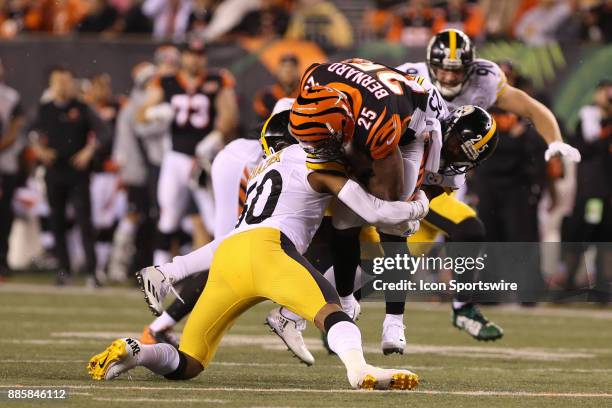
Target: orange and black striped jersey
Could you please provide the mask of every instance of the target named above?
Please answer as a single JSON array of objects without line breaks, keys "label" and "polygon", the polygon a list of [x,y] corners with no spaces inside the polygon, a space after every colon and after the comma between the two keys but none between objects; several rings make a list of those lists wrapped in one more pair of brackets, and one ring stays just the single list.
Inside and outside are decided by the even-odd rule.
[{"label": "orange and black striped jersey", "polygon": [[366,153],[373,160],[385,158],[399,145],[406,144],[414,140],[415,135],[423,131],[425,127],[425,112],[428,100],[428,92],[422,85],[422,78],[406,74],[384,65],[361,59],[353,59],[335,63],[313,64],[307,69],[301,81],[301,90],[318,85],[331,87],[345,93],[349,99],[356,125],[353,137],[353,147]]}]

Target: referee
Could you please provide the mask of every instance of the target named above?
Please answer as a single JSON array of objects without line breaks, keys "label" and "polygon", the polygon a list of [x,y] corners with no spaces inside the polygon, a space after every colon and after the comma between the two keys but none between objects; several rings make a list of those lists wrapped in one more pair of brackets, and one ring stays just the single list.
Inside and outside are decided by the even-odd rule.
[{"label": "referee", "polygon": [[37,157],[46,168],[45,180],[48,200],[51,212],[52,231],[55,239],[55,248],[59,266],[57,281],[58,285],[70,284],[72,275],[66,241],[67,226],[66,213],[68,202],[72,204],[76,221],[80,229],[82,243],[86,258],[86,270],[89,275],[87,281],[88,286],[96,287],[100,285],[95,277],[96,259],[94,248],[94,234],[91,218],[90,183],[90,164],[97,147],[110,142],[110,131],[100,118],[93,112],[91,108],[76,97],[76,87],[72,73],[67,68],[57,67],[51,70],[49,77],[49,100],[42,102],[38,109],[37,115],[31,127],[33,132],[33,148]]}]

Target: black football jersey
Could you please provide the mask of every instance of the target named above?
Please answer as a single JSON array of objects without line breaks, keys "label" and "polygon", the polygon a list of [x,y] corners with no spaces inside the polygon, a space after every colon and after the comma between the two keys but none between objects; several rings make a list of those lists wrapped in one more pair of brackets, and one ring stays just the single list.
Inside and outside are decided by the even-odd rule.
[{"label": "black football jersey", "polygon": [[230,74],[223,70],[208,70],[206,74],[199,78],[197,86],[190,92],[181,74],[166,76],[159,79],[159,85],[164,93],[164,101],[170,103],[174,109],[175,115],[171,127],[172,150],[190,155],[195,155],[195,148],[202,139],[213,130],[217,113],[216,106],[216,95],[225,87],[233,87],[234,81]]},{"label": "black football jersey", "polygon": [[406,74],[384,65],[361,59],[353,59],[335,63],[313,64],[307,69],[301,81],[301,90],[313,86],[328,86],[341,91],[346,94],[350,101],[355,119],[355,129],[353,139],[353,146],[369,155],[374,160],[386,157],[399,145],[404,145],[414,140],[416,133],[424,130],[425,114],[428,98],[427,90],[420,84],[420,78]]}]

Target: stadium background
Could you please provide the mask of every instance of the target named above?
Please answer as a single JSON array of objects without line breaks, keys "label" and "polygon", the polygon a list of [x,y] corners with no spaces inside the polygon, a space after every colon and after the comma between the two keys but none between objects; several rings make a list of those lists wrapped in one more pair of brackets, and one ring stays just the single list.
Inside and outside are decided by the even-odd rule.
[{"label": "stadium background", "polygon": [[[612,76],[612,48],[610,35],[612,2],[591,0],[555,1],[519,0],[441,1],[379,1],[357,0],[312,1],[245,1],[241,3],[281,7],[279,14],[290,20],[300,13],[308,14],[300,38],[288,38],[287,32],[268,32],[233,29],[207,43],[209,66],[228,68],[236,78],[243,132],[258,121],[251,104],[256,91],[273,83],[278,60],[287,53],[297,54],[302,68],[315,61],[331,61],[358,56],[392,65],[425,59],[425,42],[415,44],[401,35],[403,29],[416,28],[434,34],[433,23],[411,10],[415,6],[424,15],[433,11],[447,17],[435,23],[464,29],[474,12],[482,15],[475,39],[479,57],[500,61],[512,60],[564,125],[564,138],[572,140],[580,108],[590,103],[598,82]],[[611,375],[609,310],[595,310],[583,305],[577,308],[492,308],[488,313],[503,323],[509,335],[502,343],[484,347],[449,329],[447,307],[426,304],[409,307],[408,338],[410,363],[424,372],[426,392],[416,401],[438,405],[449,403],[459,406],[511,406],[517,403],[539,405],[578,403],[585,406],[601,406],[610,401],[609,387]],[[8,345],[0,355],[2,387],[18,385],[68,385],[75,393],[76,407],[86,399],[93,405],[109,403],[108,390],[92,388],[82,369],[91,351],[118,335],[135,334],[149,317],[138,294],[131,289],[104,289],[93,295],[79,287],[60,290],[38,286],[52,283],[51,275],[31,274],[20,269],[31,261],[16,254],[20,265],[0,288],[0,311],[8,328],[0,337],[0,342]],[[47,85],[47,69],[57,64],[69,66],[80,79],[103,73],[110,74],[114,95],[127,95],[132,87],[130,72],[134,64],[151,60],[154,50],[162,44],[183,43],[189,36],[188,30],[163,39],[149,33],[126,33],[107,26],[102,33],[84,32],[76,16],[71,25],[33,24],[25,17],[50,4],[80,10],[76,15],[97,17],[89,12],[101,4],[116,8],[117,21],[143,1],[64,0],[5,1],[0,1],[0,55],[5,71],[4,82],[19,91],[28,116],[32,116]],[[296,370],[277,345],[271,345],[256,328],[265,312],[264,306],[246,315],[244,328],[232,333],[227,351],[221,351],[215,373],[202,375],[195,386],[209,387],[207,397],[240,405],[253,403],[282,405],[291,397],[299,406],[342,404],[346,396],[290,392]],[[203,398],[195,389],[149,389],[153,377],[137,372],[133,390],[117,388],[113,397],[127,402],[157,398],[162,405],[184,400],[187,405]],[[572,12],[548,32],[544,42],[516,31],[521,16],[545,3],[566,4]],[[542,241],[559,241],[561,219],[572,207],[575,184],[590,180],[576,180],[575,168],[566,165],[564,177],[556,181],[565,205],[550,217],[543,216]],[[306,337],[320,364],[313,372],[297,374],[303,389],[342,388],[340,380],[322,384],[319,380],[333,370],[339,379],[342,371],[319,349],[315,331],[309,328]],[[377,349],[379,305],[368,305],[361,325],[377,328],[363,334],[371,354]],[[28,253],[37,238],[35,226],[11,251]],[[559,267],[556,253],[544,257],[544,269],[552,275]],[[334,30],[351,30],[349,43],[336,44]],[[281,384],[274,397],[262,396],[259,388]],[[387,361],[376,355],[373,360],[384,365],[403,363],[399,356]],[[237,388],[228,390],[242,395],[229,397],[223,389],[234,379]],[[255,359],[246,344],[265,349]],[[356,397],[352,406],[375,401],[366,397]],[[235,366],[244,366],[244,378],[235,379]],[[448,3],[458,4],[462,13],[450,13]],[[224,1],[193,1],[218,7]],[[332,23],[340,14],[346,22],[341,27]],[[95,323],[115,313],[115,322]],[[307,13],[323,3],[330,6]],[[73,350],[57,350],[68,343]],[[63,11],[55,9],[50,15],[56,17]],[[524,375],[517,381],[515,372]]]}]

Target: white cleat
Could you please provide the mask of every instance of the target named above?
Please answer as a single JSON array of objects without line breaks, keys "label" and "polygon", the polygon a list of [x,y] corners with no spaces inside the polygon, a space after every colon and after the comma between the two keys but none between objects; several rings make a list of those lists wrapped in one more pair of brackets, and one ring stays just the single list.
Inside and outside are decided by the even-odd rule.
[{"label": "white cleat", "polygon": [[95,380],[111,380],[117,377],[121,374],[128,371],[138,365],[137,361],[137,357],[141,349],[140,344],[137,340],[130,338],[125,338],[116,340],[101,353],[94,356],[90,359],[87,367],[89,375]]},{"label": "white cleat", "polygon": [[306,326],[306,321],[303,319],[296,321],[283,316],[281,312],[281,308],[276,308],[271,310],[266,319],[265,324],[269,326],[273,332],[277,334],[283,341],[292,353],[302,362],[309,366],[314,364],[315,360],[306,347],[302,334]]},{"label": "white cleat", "polygon": [[376,390],[411,390],[417,387],[419,382],[418,375],[408,370],[398,369],[385,369],[369,365],[365,365],[356,375],[349,375],[349,381],[353,389]]},{"label": "white cleat", "polygon": [[360,304],[355,298],[353,294],[349,295],[349,296],[341,298],[340,299],[341,306],[344,312],[354,321],[358,320],[361,310]]},{"label": "white cleat", "polygon": [[403,354],[406,345],[405,334],[405,326],[401,323],[398,322],[385,320],[383,324],[381,347],[384,355],[388,355],[394,353]]},{"label": "white cleat", "polygon": [[149,266],[135,273],[139,285],[144,295],[145,300],[153,314],[159,316],[164,312],[163,301],[169,292],[172,291],[178,299],[184,302],[172,286],[169,280],[158,266]]}]

